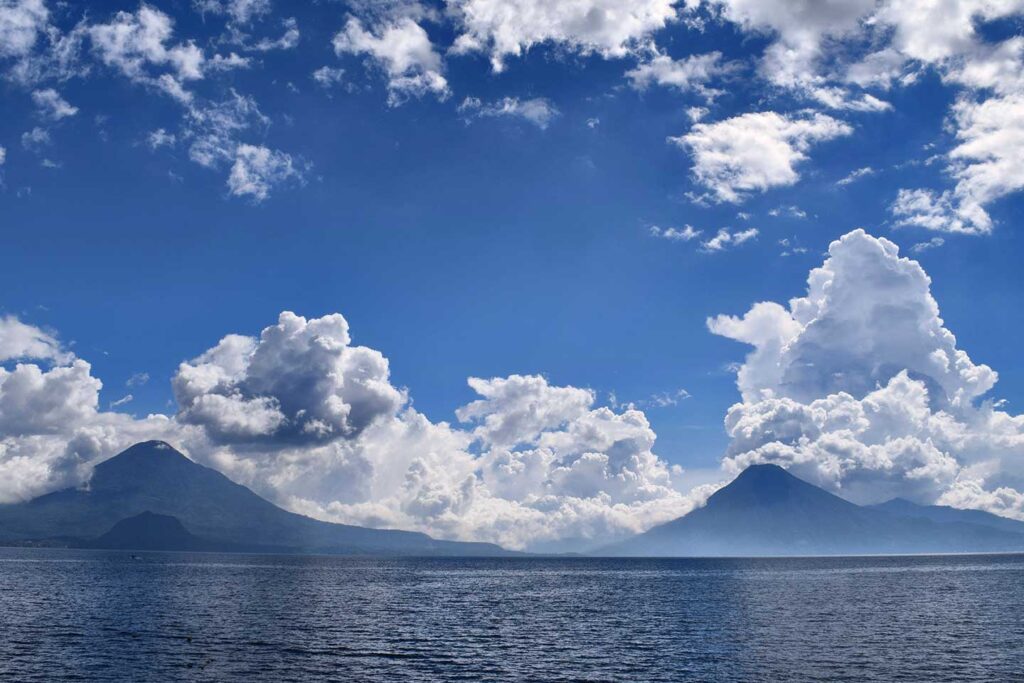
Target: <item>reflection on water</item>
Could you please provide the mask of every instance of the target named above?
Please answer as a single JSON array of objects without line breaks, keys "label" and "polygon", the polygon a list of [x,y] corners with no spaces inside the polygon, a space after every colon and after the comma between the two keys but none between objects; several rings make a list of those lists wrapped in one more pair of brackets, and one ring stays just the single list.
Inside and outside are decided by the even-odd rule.
[{"label": "reflection on water", "polygon": [[474,559],[373,559],[0,549],[0,680],[215,680],[234,679],[303,680],[324,677],[346,680],[852,680],[1020,680],[1024,673],[1024,556],[720,560]]}]

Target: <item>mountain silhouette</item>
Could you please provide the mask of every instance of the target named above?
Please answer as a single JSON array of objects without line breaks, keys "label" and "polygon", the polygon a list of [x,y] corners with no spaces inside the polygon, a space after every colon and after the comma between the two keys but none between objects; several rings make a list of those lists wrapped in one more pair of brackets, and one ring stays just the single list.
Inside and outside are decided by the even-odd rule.
[{"label": "mountain silhouette", "polygon": [[776,465],[750,465],[735,480],[709,497],[705,506],[625,541],[605,547],[593,554],[621,556],[739,556],[884,554],[1017,551],[1024,551],[1024,525],[978,511],[965,511],[897,503],[871,507],[858,506],[794,476]]},{"label": "mountain silhouette", "polygon": [[96,539],[85,544],[89,548],[129,550],[161,550],[202,551],[222,549],[222,545],[198,537],[188,532],[177,518],[165,515],[155,514],[147,511],[135,516],[117,522],[112,529]]},{"label": "mountain silhouette", "polygon": [[26,502],[0,506],[0,544],[84,545],[115,531],[114,540],[145,525],[163,528],[174,542],[187,540],[164,519],[137,516],[145,514],[174,518],[187,534],[221,549],[268,549],[280,552],[348,554],[486,556],[510,554],[497,545],[436,540],[419,532],[377,529],[330,523],[285,511],[218,472],[192,461],[166,443],[153,441],[135,445],[96,466],[87,487],[54,492]]}]

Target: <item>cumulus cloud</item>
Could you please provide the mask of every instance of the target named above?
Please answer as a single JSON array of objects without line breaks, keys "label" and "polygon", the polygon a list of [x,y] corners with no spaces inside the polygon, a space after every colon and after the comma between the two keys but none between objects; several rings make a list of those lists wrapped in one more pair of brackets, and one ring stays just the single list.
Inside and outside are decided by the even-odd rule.
[{"label": "cumulus cloud", "polygon": [[993,230],[993,222],[985,206],[1006,195],[1024,188],[1024,112],[1024,90],[1019,94],[992,98],[979,102],[963,100],[954,106],[953,115],[958,145],[949,152],[950,170],[957,183],[952,190],[939,193],[929,190],[901,190],[891,209],[901,225],[911,225],[944,232],[972,234],[987,234]]},{"label": "cumulus cloud", "polygon": [[182,364],[173,381],[181,423],[201,429],[204,437],[190,442],[190,453],[293,510],[346,523],[416,529],[448,538],[491,540],[516,548],[574,540],[583,544],[637,531],[687,512],[708,492],[682,493],[674,483],[678,473],[652,452],[655,436],[642,412],[630,406],[621,411],[595,406],[595,393],[585,388],[553,386],[540,375],[468,380],[479,398],[455,411],[463,426],[431,421],[409,405],[405,391],[391,385],[387,359],[376,350],[352,345],[346,320],[338,314],[309,320],[284,312],[277,325],[266,328],[259,338],[231,335],[194,360]]},{"label": "cumulus cloud", "polygon": [[78,108],[69,104],[55,89],[50,88],[33,91],[32,96],[33,101],[42,116],[55,121],[68,117],[75,116],[78,112]]},{"label": "cumulus cloud", "polygon": [[462,31],[452,50],[457,53],[484,52],[489,54],[493,70],[499,72],[504,70],[506,57],[519,57],[533,47],[542,44],[552,44],[583,54],[595,53],[610,58],[626,56],[646,42],[652,34],[677,18],[676,0],[642,0],[626,3],[615,0],[588,0],[554,3],[543,0],[447,0],[448,7],[456,16]]},{"label": "cumulus cloud", "polygon": [[543,130],[547,128],[553,120],[560,115],[559,111],[547,98],[534,98],[523,100],[513,97],[506,97],[492,103],[484,103],[477,98],[468,97],[458,106],[458,111],[468,118],[493,117],[510,117],[523,119]]},{"label": "cumulus cloud", "polygon": [[987,235],[994,227],[986,206],[1024,187],[1020,148],[1024,70],[1024,39],[1016,34],[1001,40],[989,40],[980,28],[986,24],[1022,15],[1024,4],[1018,0],[991,2],[986,0],[940,3],[917,0],[857,0],[841,3],[753,2],[749,0],[714,0],[723,17],[749,31],[767,34],[773,38],[762,59],[762,73],[774,84],[798,90],[827,107],[865,111],[883,111],[892,107],[869,92],[851,93],[847,86],[884,89],[913,83],[922,71],[933,68],[947,84],[965,89],[952,108],[950,122],[956,136],[956,145],[945,155],[955,187],[942,191],[927,188],[905,189],[891,206],[899,224],[946,232]]},{"label": "cumulus cloud", "polygon": [[[460,418],[475,426],[471,433],[442,424],[433,424],[411,411],[372,427],[363,438],[365,460],[376,472],[366,502],[319,505],[319,509],[345,520],[366,523],[377,519],[408,528],[418,528],[448,537],[492,540],[513,547],[540,547],[553,542],[584,542],[631,533],[679,515],[693,508],[707,492],[685,495],[675,488],[672,469],[651,452],[655,436],[642,412],[632,409],[618,413],[609,408],[594,408],[594,394],[584,389],[551,386],[543,377],[513,376],[505,378],[471,379],[470,384],[482,397],[457,411]],[[471,455],[469,445],[479,443],[480,455]],[[426,446],[416,447],[416,440],[426,440]]]},{"label": "cumulus cloud", "polygon": [[[158,415],[138,420],[122,414],[99,411],[99,397],[102,382],[92,376],[90,364],[65,350],[54,335],[8,315],[0,320],[0,504],[28,499],[59,488],[79,485],[87,481],[94,463],[135,442],[151,438],[170,438],[176,429],[169,419]],[[5,361],[18,361],[12,367]]]},{"label": "cumulus cloud", "polygon": [[736,62],[723,62],[721,52],[716,51],[704,54],[692,55],[682,59],[674,60],[666,54],[657,54],[626,73],[635,89],[644,90],[653,85],[673,88],[683,92],[693,92],[710,101],[723,92],[707,85],[713,80],[736,72],[741,66]]},{"label": "cumulus cloud", "polygon": [[997,505],[995,501],[1015,498],[986,492],[1019,488],[1024,479],[1020,459],[1024,452],[1024,418],[1001,411],[994,402],[982,400],[995,384],[998,376],[989,366],[974,363],[940,319],[938,305],[930,293],[930,280],[917,262],[899,256],[897,245],[857,230],[832,243],[826,263],[810,272],[806,296],[790,300],[788,308],[772,302],[756,303],[743,317],[719,316],[708,320],[711,332],[754,346],[736,376],[743,400],[730,408],[724,424],[731,439],[724,465],[733,473],[755,462],[775,462],[856,502],[878,502],[897,495],[928,503],[940,500],[1023,517],[1024,509]]},{"label": "cumulus cloud", "polygon": [[832,109],[866,112],[890,110],[891,105],[878,97],[878,92],[915,83],[922,73],[932,70],[949,86],[962,89],[951,110],[950,123],[956,135],[956,145],[947,153],[941,153],[953,182],[952,189],[906,188],[891,206],[899,224],[946,232],[987,235],[994,227],[986,206],[1022,188],[1020,141],[1021,99],[1024,89],[1024,38],[1018,35],[995,39],[982,28],[1000,21],[1019,18],[1024,11],[1021,0],[942,2],[919,0],[855,0],[837,3],[819,3],[749,0],[709,0],[706,4],[746,32],[767,36],[770,41],[760,60],[760,74],[768,81]]},{"label": "cumulus cloud", "polygon": [[22,322],[16,317],[8,315],[0,318],[0,363],[13,360],[24,359],[39,359],[65,363],[74,359],[74,355],[63,348],[56,336],[37,327]]},{"label": "cumulus cloud", "polygon": [[817,63],[826,40],[841,38],[858,29],[861,21],[875,6],[875,0],[855,0],[834,3],[790,2],[783,0],[713,0],[710,4],[719,7],[723,17],[750,32],[768,34],[776,38],[766,50],[762,62],[761,70],[766,77],[777,85],[800,86],[817,82]]},{"label": "cumulus cloud", "polygon": [[852,127],[822,113],[789,116],[770,111],[744,114],[718,122],[695,124],[689,133],[669,140],[692,154],[694,179],[709,190],[714,201],[739,203],[751,192],[764,191],[772,187],[793,185],[800,179],[796,166],[807,158],[807,154],[813,144],[852,134]]},{"label": "cumulus cloud", "polygon": [[426,31],[411,17],[405,16],[389,20],[368,30],[358,18],[350,17],[345,26],[333,39],[334,50],[339,56],[344,54],[367,55],[383,70],[388,79],[389,103],[393,106],[399,105],[411,96],[418,97],[431,93],[444,100],[449,94],[448,83],[442,74],[443,66],[441,56],[434,48]]},{"label": "cumulus cloud", "polygon": [[347,321],[338,314],[310,320],[285,311],[276,325],[265,328],[258,339],[229,334],[219,344],[192,361],[182,363],[172,382],[182,421],[203,426],[216,441],[228,443],[257,443],[265,445],[313,444],[353,438],[380,416],[393,414],[404,401],[404,394],[389,383],[389,364],[380,352],[365,347],[351,346]]}]

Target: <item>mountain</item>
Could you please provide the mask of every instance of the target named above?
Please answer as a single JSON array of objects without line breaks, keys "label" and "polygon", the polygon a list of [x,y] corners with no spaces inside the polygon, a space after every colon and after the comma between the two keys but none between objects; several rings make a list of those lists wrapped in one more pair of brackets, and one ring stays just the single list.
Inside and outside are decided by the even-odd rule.
[{"label": "mountain", "polygon": [[219,544],[199,538],[189,533],[176,517],[155,514],[147,511],[135,516],[117,522],[112,529],[98,538],[85,544],[88,548],[131,550],[163,550],[202,551],[220,549]]},{"label": "mountain", "polygon": [[887,554],[969,552],[1024,551],[1024,534],[1012,524],[979,523],[977,515],[969,515],[911,514],[901,506],[861,507],[801,480],[775,465],[755,465],[747,468],[731,483],[713,494],[702,508],[620,543],[605,547],[594,554],[620,556],[741,556]]},{"label": "mountain", "polygon": [[[368,528],[324,522],[283,510],[212,469],[196,464],[164,442],[151,441],[136,445],[96,466],[87,487],[54,492],[24,503],[0,505],[0,545],[84,545],[116,531],[115,538],[145,524],[170,526],[166,520],[134,519],[143,514],[175,518],[188,535],[226,549],[255,548],[298,553],[473,556],[492,556],[510,554],[497,545],[436,540],[422,533]],[[186,538],[176,531],[170,537],[181,540]],[[117,529],[123,520],[128,526]]]}]

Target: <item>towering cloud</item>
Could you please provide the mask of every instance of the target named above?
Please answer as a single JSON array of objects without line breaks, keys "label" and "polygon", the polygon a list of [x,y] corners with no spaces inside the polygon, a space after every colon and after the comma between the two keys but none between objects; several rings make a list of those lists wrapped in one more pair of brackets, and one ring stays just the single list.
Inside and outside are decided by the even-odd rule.
[{"label": "towering cloud", "polygon": [[181,364],[172,384],[180,407],[179,419],[187,423],[203,426],[216,442],[261,442],[272,448],[292,444],[315,444],[356,437],[380,415],[393,415],[404,401],[404,394],[390,384],[388,362],[379,352],[365,347],[351,346],[347,321],[337,314],[309,321],[290,312],[283,312],[276,325],[265,328],[258,339],[231,334],[196,359]]},{"label": "towering cloud", "polygon": [[406,404],[406,394],[390,383],[387,359],[376,350],[352,345],[346,320],[338,314],[310,320],[286,312],[257,338],[230,334],[198,358],[182,364],[173,382],[181,423],[201,427],[201,434],[186,441],[192,456],[210,463],[288,507],[318,517],[359,524],[417,529],[450,538],[491,540],[518,548],[567,538],[594,539],[636,531],[690,510],[695,500],[676,489],[672,469],[652,452],[655,436],[642,412],[630,408],[620,413],[595,405],[595,395],[587,389],[551,386],[544,377],[530,376],[468,380],[480,398],[455,412],[466,428],[432,422]]},{"label": "towering cloud", "polygon": [[724,466],[733,473],[754,462],[774,462],[859,502],[876,502],[899,495],[925,502],[943,501],[980,506],[1004,514],[1024,516],[1015,492],[1024,482],[1024,417],[1010,415],[983,398],[996,384],[997,374],[987,366],[973,362],[941,320],[937,303],[929,292],[930,280],[917,262],[899,256],[897,245],[857,230],[832,243],[826,263],[809,274],[807,296],[791,300],[787,308],[773,302],[756,303],[743,317],[719,316],[708,321],[710,331],[754,346],[736,377],[744,401],[731,407],[724,422],[731,440]]}]

